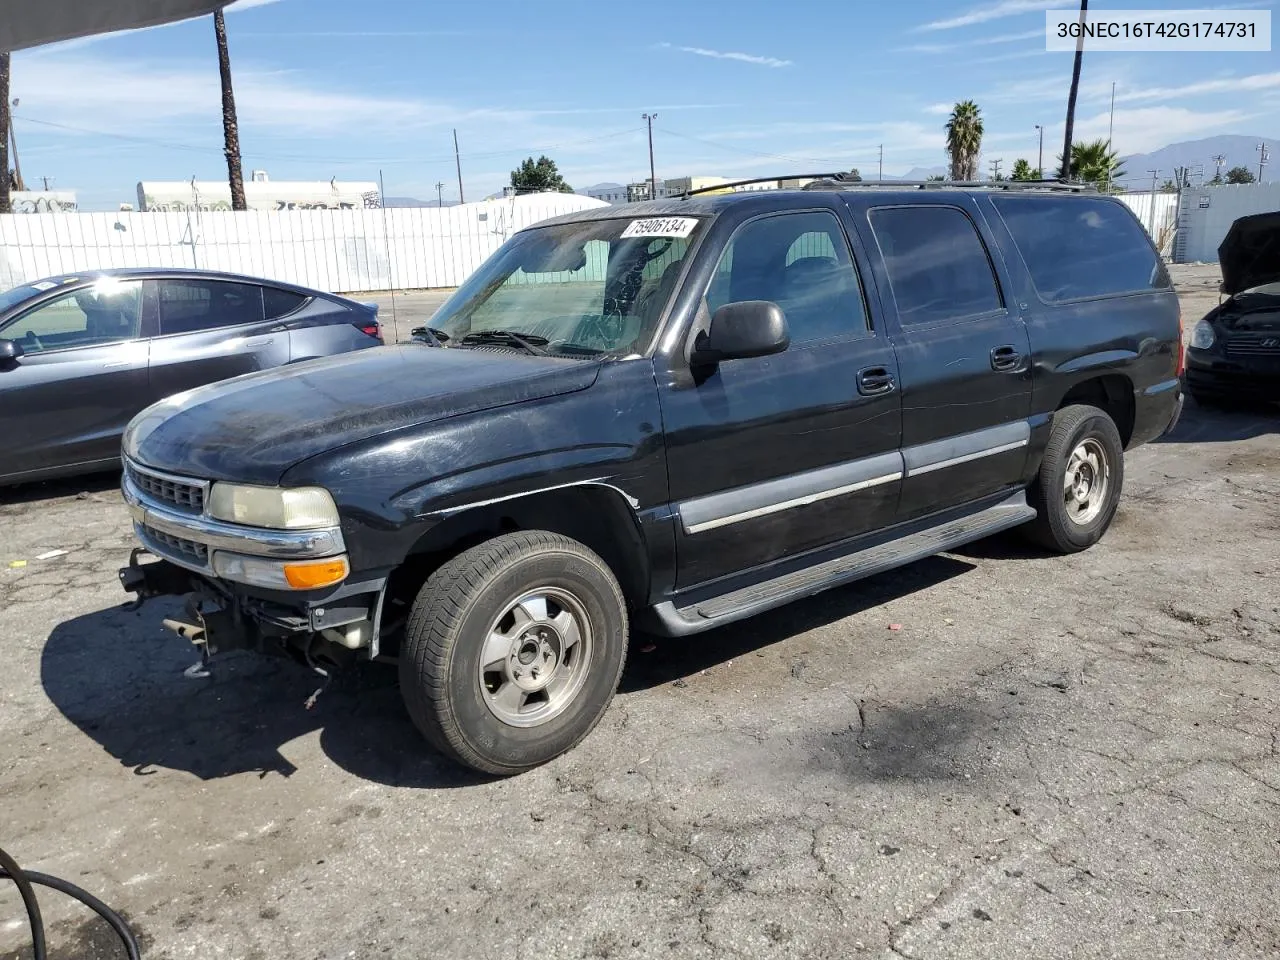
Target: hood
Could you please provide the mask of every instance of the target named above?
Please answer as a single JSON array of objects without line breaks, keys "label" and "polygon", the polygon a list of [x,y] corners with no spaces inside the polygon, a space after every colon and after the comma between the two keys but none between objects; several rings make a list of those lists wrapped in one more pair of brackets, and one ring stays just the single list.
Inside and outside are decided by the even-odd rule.
[{"label": "hood", "polygon": [[1222,292],[1233,295],[1260,285],[1280,281],[1280,211],[1244,216],[1234,221],[1218,249],[1221,270],[1223,278]]},{"label": "hood", "polygon": [[123,438],[123,452],[143,464],[180,475],[274,485],[288,468],[307,458],[393,430],[493,408],[577,391],[589,387],[598,376],[599,363],[525,355],[502,350],[433,348],[418,343],[375,348],[250,374],[176,395],[146,409],[129,423]]}]

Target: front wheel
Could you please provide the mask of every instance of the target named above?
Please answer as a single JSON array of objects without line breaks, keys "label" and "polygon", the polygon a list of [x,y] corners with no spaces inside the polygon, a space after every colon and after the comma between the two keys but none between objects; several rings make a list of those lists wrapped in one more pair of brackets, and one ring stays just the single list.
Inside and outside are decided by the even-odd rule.
[{"label": "front wheel", "polygon": [[410,613],[399,660],[401,692],[415,725],[438,750],[462,764],[487,774],[510,775],[538,766],[571,749],[601,720],[621,677],[627,646],[628,624],[624,599],[616,579],[602,559],[579,542],[550,532],[532,531],[502,535],[464,552],[431,575],[421,589]]},{"label": "front wheel", "polygon": [[1029,492],[1031,504],[1037,509],[1038,517],[1025,527],[1031,538],[1041,545],[1061,553],[1079,552],[1095,544],[1109,527],[1118,506],[1124,475],[1123,445],[1115,424],[1103,410],[1087,405],[1071,405],[1056,412],[1039,473]]}]

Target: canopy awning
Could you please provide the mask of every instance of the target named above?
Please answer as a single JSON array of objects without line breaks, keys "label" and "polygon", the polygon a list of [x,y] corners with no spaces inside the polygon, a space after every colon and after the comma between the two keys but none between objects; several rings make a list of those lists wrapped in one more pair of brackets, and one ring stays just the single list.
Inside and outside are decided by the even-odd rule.
[{"label": "canopy awning", "polygon": [[0,53],[91,35],[156,25],[205,15],[228,4],[230,0],[36,0],[0,0]]}]

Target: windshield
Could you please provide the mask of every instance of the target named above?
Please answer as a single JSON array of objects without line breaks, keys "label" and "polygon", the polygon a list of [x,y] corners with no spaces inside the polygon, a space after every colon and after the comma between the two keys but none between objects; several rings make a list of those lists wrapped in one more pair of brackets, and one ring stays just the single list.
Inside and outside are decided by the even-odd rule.
[{"label": "windshield", "polygon": [[11,308],[52,288],[53,284],[39,285],[24,284],[0,293],[0,313],[7,311]]},{"label": "windshield", "polygon": [[565,356],[629,355],[644,352],[656,334],[659,321],[702,221],[688,216],[580,222],[530,229],[513,236],[459,288],[431,320],[433,334],[447,347],[489,344],[501,341],[501,335],[515,335],[549,354]]}]

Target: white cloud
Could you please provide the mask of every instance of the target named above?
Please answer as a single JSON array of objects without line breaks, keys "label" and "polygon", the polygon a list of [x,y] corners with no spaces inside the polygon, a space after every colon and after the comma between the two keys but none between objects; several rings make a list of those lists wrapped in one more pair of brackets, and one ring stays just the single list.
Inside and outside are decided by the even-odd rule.
[{"label": "white cloud", "polygon": [[939,116],[946,116],[950,114],[953,108],[952,104],[940,102],[926,106],[922,111],[927,114]]},{"label": "white cloud", "polygon": [[1195,82],[1178,87],[1155,87],[1143,89],[1117,91],[1116,103],[1126,102],[1172,100],[1207,94],[1271,90],[1280,88],[1280,72],[1274,72],[1240,77],[1229,77]]},{"label": "white cloud", "polygon": [[[1197,111],[1182,107],[1159,106],[1133,109],[1117,109],[1115,113],[1113,141],[1117,152],[1122,155],[1147,152],[1178,141],[1203,138],[1224,128],[1237,127],[1257,115],[1238,109]],[[1109,111],[1103,110],[1094,115],[1076,119],[1073,140],[1105,139],[1108,133]],[[1055,156],[1060,148],[1062,133],[1060,125],[1054,139],[1046,130],[1046,143],[1055,142]]]},{"label": "white cloud", "polygon": [[915,28],[921,31],[932,31],[958,28],[1035,11],[1040,11],[1064,5],[1062,0],[996,0],[983,6],[977,7],[956,16],[929,22]]},{"label": "white cloud", "polygon": [[955,43],[944,43],[918,44],[897,48],[897,52],[939,53],[962,49],[974,46],[982,46],[1015,42],[1032,39],[1043,39],[1045,35],[1043,29],[988,37],[978,37]]},{"label": "white cloud", "polygon": [[674,46],[669,43],[664,43],[659,46],[677,50],[682,52],[710,58],[730,60],[774,68],[784,67],[792,65],[792,61],[778,58],[733,51],[720,51],[706,48],[687,46]]},{"label": "white cloud", "polygon": [[234,13],[278,2],[280,0],[236,0],[224,8],[224,13]]}]

